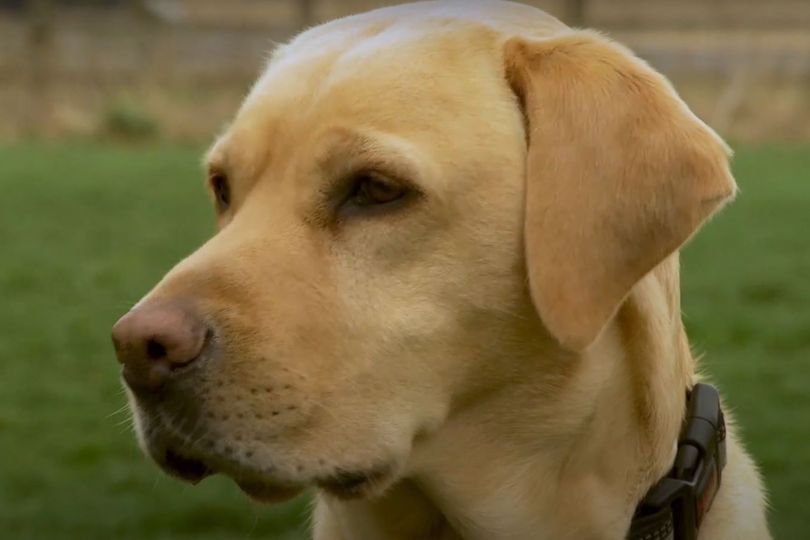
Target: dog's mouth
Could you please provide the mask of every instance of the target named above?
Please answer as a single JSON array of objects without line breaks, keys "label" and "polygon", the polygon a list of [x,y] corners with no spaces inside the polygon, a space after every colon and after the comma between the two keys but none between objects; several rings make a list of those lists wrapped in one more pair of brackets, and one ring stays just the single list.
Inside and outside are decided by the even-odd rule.
[{"label": "dog's mouth", "polygon": [[172,450],[167,450],[164,454],[163,459],[160,463],[163,469],[170,475],[193,484],[196,484],[215,472],[201,461],[183,456]]},{"label": "dog's mouth", "polygon": [[303,486],[271,480],[254,475],[225,473],[210,466],[201,460],[183,455],[174,450],[169,449],[164,452],[161,459],[157,460],[162,469],[171,476],[181,480],[195,485],[210,476],[221,473],[231,477],[243,492],[253,499],[259,502],[270,503],[282,502],[295,496],[302,490]]},{"label": "dog's mouth", "polygon": [[314,484],[324,491],[340,499],[355,499],[370,496],[383,490],[393,476],[392,467],[382,466],[364,470],[341,470],[332,474],[318,477],[313,481],[294,483],[272,480],[253,474],[236,474],[217,470],[200,459],[183,455],[174,450],[169,449],[164,452],[162,458],[158,462],[163,470],[172,476],[195,485],[210,476],[221,473],[231,477],[242,491],[252,499],[264,503],[273,503],[282,502],[299,494],[307,484]]},{"label": "dog's mouth", "polygon": [[389,481],[392,475],[392,471],[390,467],[385,466],[363,471],[343,471],[317,480],[316,483],[319,488],[341,499],[349,499],[365,497],[381,490]]}]

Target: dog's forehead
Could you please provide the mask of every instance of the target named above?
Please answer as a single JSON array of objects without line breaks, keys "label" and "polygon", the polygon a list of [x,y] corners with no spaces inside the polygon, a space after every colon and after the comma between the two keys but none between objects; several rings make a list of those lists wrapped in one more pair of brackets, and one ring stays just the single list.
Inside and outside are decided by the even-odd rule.
[{"label": "dog's forehead", "polygon": [[556,33],[566,27],[555,18],[536,8],[511,2],[493,2],[489,0],[446,0],[397,5],[339,19],[307,30],[287,44],[279,46],[273,53],[267,67],[245,102],[245,108],[269,96],[281,101],[285,97],[300,101],[301,94],[309,92],[336,77],[348,77],[353,73],[362,77],[372,73],[374,77],[366,77],[366,83],[383,80],[386,73],[392,76],[420,68],[432,67],[440,68],[454,59],[454,54],[473,54],[483,47],[492,46],[498,37],[520,35],[542,37]]},{"label": "dog's forehead", "polygon": [[508,2],[445,2],[416,3],[386,8],[334,21],[307,31],[274,51],[266,69],[245,100],[234,122],[217,147],[248,156],[259,156],[266,162],[269,153],[289,154],[292,150],[283,146],[298,144],[305,137],[331,123],[362,123],[379,130],[403,133],[409,130],[423,130],[428,123],[435,123],[437,114],[463,114],[463,108],[483,96],[475,92],[500,79],[500,52],[497,48],[505,36],[518,34],[549,35],[565,27],[559,21],[537,9]]},{"label": "dog's forehead", "polygon": [[419,24],[407,24],[403,21],[385,22],[370,20],[345,26],[328,27],[310,36],[306,34],[278,49],[243,105],[242,111],[250,111],[250,117],[262,109],[285,113],[294,110],[299,114],[307,106],[335,98],[334,94],[345,85],[352,85],[352,92],[357,100],[366,95],[382,97],[379,93],[390,94],[406,88],[411,91],[421,83],[429,81],[427,77],[449,72],[465,57],[475,54],[487,37],[484,27],[458,24],[451,30],[436,21],[423,21]]}]

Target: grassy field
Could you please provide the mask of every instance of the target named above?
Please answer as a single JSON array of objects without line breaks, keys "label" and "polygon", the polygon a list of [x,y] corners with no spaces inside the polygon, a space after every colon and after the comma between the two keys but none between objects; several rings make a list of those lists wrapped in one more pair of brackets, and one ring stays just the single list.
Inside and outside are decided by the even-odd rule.
[{"label": "grassy field", "polygon": [[[72,145],[20,145],[0,148],[0,370],[0,537],[17,539],[304,538],[305,500],[272,509],[249,504],[228,480],[214,478],[193,489],[164,477],[137,451],[123,413],[116,413],[124,402],[109,341],[110,324],[176,261],[212,232],[212,220],[198,171],[198,149]],[[703,364],[735,409],[747,443],[764,470],[772,496],[772,522],[777,538],[791,540],[806,537],[810,467],[810,176],[810,147],[740,148],[734,165],[742,191],[738,201],[695,240],[684,256],[684,313],[696,348],[706,353]]]}]

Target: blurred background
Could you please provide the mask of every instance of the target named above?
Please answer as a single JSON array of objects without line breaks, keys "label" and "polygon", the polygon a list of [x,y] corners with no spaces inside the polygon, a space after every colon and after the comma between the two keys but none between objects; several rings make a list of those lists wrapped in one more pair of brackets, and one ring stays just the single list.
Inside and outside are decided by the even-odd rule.
[{"label": "blurred background", "polygon": [[[0,287],[0,539],[175,539],[306,538],[306,497],[276,508],[249,503],[228,480],[213,477],[194,489],[164,477],[136,450],[109,340],[109,326],[175,263],[213,232],[213,221],[198,164],[206,143],[222,128],[259,72],[271,46],[318,22],[394,2],[359,0],[0,0]],[[575,26],[597,27],[627,45],[669,77],[696,113],[725,136],[736,150],[734,169],[742,190],[738,200],[692,242],[683,255],[683,315],[705,372],[720,386],[738,419],[744,440],[761,465],[771,494],[771,521],[777,539],[807,538],[810,484],[810,214],[810,1],[798,0],[539,0],[531,2]]]}]

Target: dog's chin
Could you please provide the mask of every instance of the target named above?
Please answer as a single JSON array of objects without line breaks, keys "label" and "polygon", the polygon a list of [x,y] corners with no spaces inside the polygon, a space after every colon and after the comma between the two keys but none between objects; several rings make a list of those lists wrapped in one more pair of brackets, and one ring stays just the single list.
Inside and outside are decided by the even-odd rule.
[{"label": "dog's chin", "polygon": [[260,480],[242,480],[236,479],[235,482],[244,493],[253,500],[260,503],[269,504],[273,504],[286,501],[300,494],[304,486],[285,485],[274,483],[265,482]]}]

